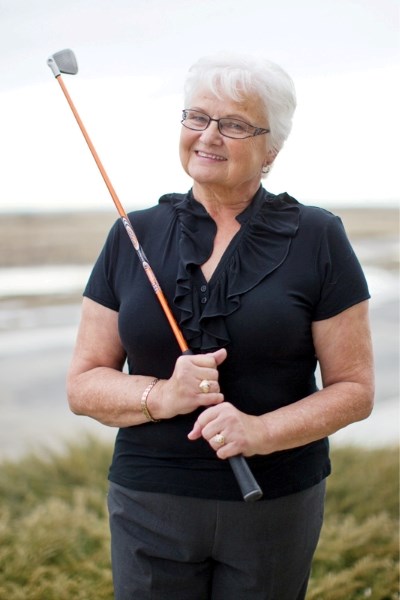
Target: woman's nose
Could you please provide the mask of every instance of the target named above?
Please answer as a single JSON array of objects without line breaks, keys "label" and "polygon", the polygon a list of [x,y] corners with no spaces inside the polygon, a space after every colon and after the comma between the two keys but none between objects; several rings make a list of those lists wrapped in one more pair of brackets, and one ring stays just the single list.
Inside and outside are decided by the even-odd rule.
[{"label": "woman's nose", "polygon": [[201,132],[201,137],[202,139],[211,140],[215,141],[216,140],[222,141],[222,135],[219,130],[218,126],[218,122],[214,120],[211,120],[207,128]]}]

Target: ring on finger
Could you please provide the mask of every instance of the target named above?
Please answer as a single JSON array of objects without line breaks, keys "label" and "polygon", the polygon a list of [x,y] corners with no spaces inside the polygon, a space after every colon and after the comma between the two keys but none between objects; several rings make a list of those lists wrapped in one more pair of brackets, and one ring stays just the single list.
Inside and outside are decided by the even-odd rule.
[{"label": "ring on finger", "polygon": [[200,382],[199,387],[203,394],[204,393],[209,393],[211,388],[211,382],[205,379]]},{"label": "ring on finger", "polygon": [[220,433],[219,433],[214,436],[213,441],[220,446],[222,446],[224,445],[226,441],[224,435]]}]

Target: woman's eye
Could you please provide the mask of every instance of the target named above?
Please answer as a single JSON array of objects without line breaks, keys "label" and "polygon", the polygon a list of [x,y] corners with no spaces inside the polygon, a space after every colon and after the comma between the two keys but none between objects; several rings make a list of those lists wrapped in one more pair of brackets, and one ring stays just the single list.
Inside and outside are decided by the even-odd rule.
[{"label": "woman's eye", "polygon": [[225,128],[231,130],[229,131],[234,131],[240,133],[245,133],[247,130],[245,124],[243,124],[237,121],[224,121],[224,124],[223,124]]},{"label": "woman's eye", "polygon": [[206,117],[202,116],[194,116],[190,117],[190,120],[198,124],[202,125],[207,123],[208,121],[208,119]]}]

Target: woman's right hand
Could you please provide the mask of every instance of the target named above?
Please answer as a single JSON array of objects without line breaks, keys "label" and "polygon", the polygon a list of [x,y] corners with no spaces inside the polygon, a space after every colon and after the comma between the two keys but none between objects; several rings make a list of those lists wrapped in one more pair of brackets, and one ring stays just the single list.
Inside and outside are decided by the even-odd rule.
[{"label": "woman's right hand", "polygon": [[[182,355],[177,359],[174,371],[170,379],[160,381],[149,396],[148,401],[149,410],[152,416],[157,419],[168,419],[180,414],[189,414],[199,407],[207,407],[223,402],[224,397],[220,390],[218,379],[218,366],[226,359],[227,353],[224,348],[211,353],[194,355]],[[204,379],[210,383],[210,392],[204,393],[200,388],[200,384]]]},{"label": "woman's right hand", "polygon": [[[131,375],[122,371],[126,356],[120,339],[118,327],[118,313],[84,297],[82,305],[82,314],[76,343],[68,375],[68,399],[71,409],[75,414],[89,416],[106,425],[114,427],[127,427],[145,423],[146,418],[141,407],[141,400],[143,393],[155,376],[153,372],[145,376]],[[151,390],[147,399],[148,410],[154,419],[168,419],[180,414],[187,414],[202,406],[207,407],[221,403],[224,398],[220,392],[217,367],[225,360],[227,354],[225,348],[207,354],[179,356],[172,375],[169,380],[161,380]],[[210,393],[203,393],[199,386],[202,380],[210,381]]]}]

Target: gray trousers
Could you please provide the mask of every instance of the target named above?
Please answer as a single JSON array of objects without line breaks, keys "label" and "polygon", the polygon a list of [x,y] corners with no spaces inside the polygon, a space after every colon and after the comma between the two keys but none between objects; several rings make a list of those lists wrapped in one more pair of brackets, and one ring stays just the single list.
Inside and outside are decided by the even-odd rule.
[{"label": "gray trousers", "polygon": [[274,500],[264,500],[253,503],[207,500],[162,494],[139,492],[111,483],[108,498],[110,520],[112,565],[115,595],[115,600],[304,600],[312,561],[322,526],[325,489],[324,481],[310,489]]}]

